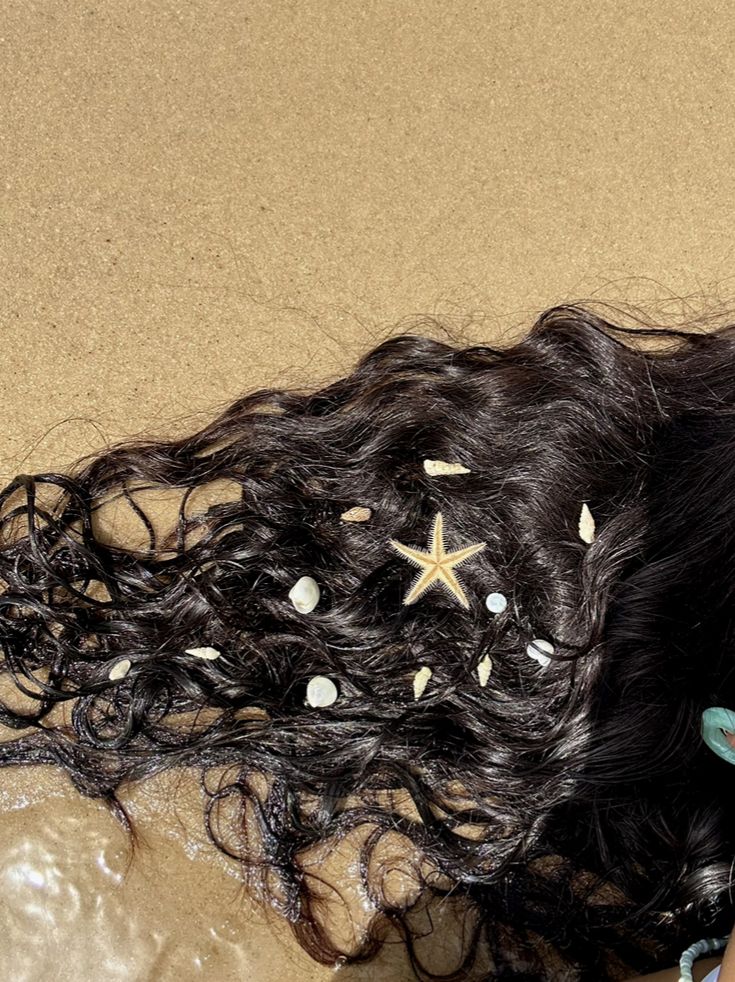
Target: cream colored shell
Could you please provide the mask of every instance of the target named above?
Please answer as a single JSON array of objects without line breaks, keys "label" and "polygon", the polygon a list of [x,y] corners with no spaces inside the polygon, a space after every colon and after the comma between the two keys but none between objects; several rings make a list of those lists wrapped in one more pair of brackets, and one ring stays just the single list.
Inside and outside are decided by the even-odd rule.
[{"label": "cream colored shell", "polygon": [[186,649],[186,653],[207,660],[214,660],[220,656],[220,652],[215,648],[207,646],[189,649]]},{"label": "cream colored shell", "polygon": [[367,507],[356,506],[344,512],[340,516],[341,521],[353,522],[361,522],[368,521],[372,516],[372,510]]},{"label": "cream colored shell", "polygon": [[485,687],[486,686],[492,671],[493,663],[489,655],[485,655],[478,664],[477,671],[480,686]]},{"label": "cream colored shell", "polygon": [[552,661],[548,656],[554,652],[554,647],[552,643],[544,639],[533,639],[531,643],[527,646],[526,651],[529,657],[535,660],[545,668]]},{"label": "cream colored shell", "polygon": [[583,503],[579,519],[579,523],[578,527],[580,538],[588,544],[594,540],[595,536],[595,520],[587,504]]},{"label": "cream colored shell", "polygon": [[308,704],[315,708],[327,707],[333,704],[336,700],[338,696],[337,688],[332,680],[323,676],[315,676],[309,680],[307,687],[306,699]]},{"label": "cream colored shell", "polygon": [[422,666],[416,673],[413,681],[414,699],[417,700],[423,695],[427,685],[433,674],[432,670],[427,666]]},{"label": "cream colored shell", "polygon": [[301,613],[310,613],[318,604],[320,597],[320,587],[312,576],[301,576],[290,590],[288,595],[295,609]]},{"label": "cream colored shell", "polygon": [[108,678],[113,681],[119,680],[125,677],[128,673],[131,667],[131,660],[126,658],[115,663],[109,671]]},{"label": "cream colored shell", "polygon": [[431,476],[471,473],[470,469],[457,462],[448,462],[440,460],[428,459],[423,460],[424,471]]}]

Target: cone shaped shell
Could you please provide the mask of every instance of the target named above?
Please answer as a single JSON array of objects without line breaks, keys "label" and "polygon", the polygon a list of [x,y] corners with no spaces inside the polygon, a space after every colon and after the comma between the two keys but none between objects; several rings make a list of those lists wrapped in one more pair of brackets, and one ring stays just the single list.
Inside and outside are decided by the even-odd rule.
[{"label": "cone shaped shell", "polygon": [[215,648],[207,646],[189,649],[186,649],[186,653],[207,660],[214,660],[220,656],[220,652]]},{"label": "cone shaped shell", "polygon": [[416,700],[420,699],[424,692],[433,673],[431,669],[427,666],[422,666],[416,673],[413,681],[414,699]]},{"label": "cone shaped shell", "polygon": [[595,539],[595,523],[594,518],[587,504],[583,503],[579,519],[579,526],[578,526],[580,538],[585,542],[589,544]]},{"label": "cone shaped shell", "polygon": [[431,476],[439,476],[444,475],[470,473],[470,470],[458,462],[448,462],[440,460],[426,459],[423,462],[425,472]]}]

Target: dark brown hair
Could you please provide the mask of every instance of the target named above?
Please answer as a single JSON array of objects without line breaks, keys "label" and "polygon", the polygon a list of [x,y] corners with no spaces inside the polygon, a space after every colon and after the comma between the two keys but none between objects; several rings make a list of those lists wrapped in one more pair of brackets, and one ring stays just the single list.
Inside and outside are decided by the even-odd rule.
[{"label": "dark brown hair", "polygon": [[[579,979],[619,978],[671,962],[698,934],[728,929],[735,914],[728,890],[735,835],[730,770],[699,739],[699,716],[709,705],[735,706],[735,325],[708,331],[624,328],[579,305],[544,311],[524,339],[507,347],[459,346],[407,332],[365,353],[350,374],[314,392],[269,388],[243,396],[197,433],[174,441],[132,440],[81,460],[67,472],[17,476],[0,494],[0,668],[31,709],[5,697],[0,722],[24,733],[0,745],[0,765],[43,763],[63,766],[81,793],[105,799],[132,833],[117,788],[168,768],[198,766],[208,795],[206,819],[214,842],[249,868],[251,884],[286,916],[305,949],[324,962],[373,956],[389,923],[403,934],[419,977],[432,975],[415,952],[417,900],[389,898],[370,860],[384,835],[399,833],[423,860],[413,867],[426,895],[464,898],[469,928],[465,960],[449,978],[468,978],[481,951],[493,961],[492,978],[556,978],[538,947],[544,944]],[[379,916],[361,950],[340,951],[318,914],[314,879],[302,862],[311,847],[369,827],[361,855],[362,884]],[[448,550],[483,541],[487,547],[456,570],[471,602],[467,609],[437,586],[409,606],[401,602],[417,571],[388,545],[391,538],[422,548],[438,511],[443,515]],[[116,498],[128,504],[148,539],[139,549],[105,541],[97,526],[97,511]],[[175,528],[163,538],[140,501],[146,489],[175,489],[181,494]],[[314,576],[322,591],[312,613],[298,613],[287,594],[301,575]],[[315,709],[305,703],[306,684],[316,674],[332,678],[339,692],[335,704]],[[196,515],[186,509],[193,494],[220,481],[236,492]],[[468,471],[437,477],[424,471],[425,458],[460,462]],[[527,656],[526,646],[539,637],[555,647],[547,668]],[[582,503],[588,504],[597,528],[590,544],[577,532]],[[426,691],[415,700],[411,682],[420,665],[433,671]],[[493,616],[483,599],[495,590],[508,597],[507,610]],[[72,726],[53,722],[55,706],[73,700]],[[356,505],[372,509],[369,521],[347,522],[340,515]],[[480,687],[476,667],[487,654],[493,659],[489,684]],[[213,711],[207,725],[181,725],[179,715]],[[186,653],[203,645],[222,652],[214,661]],[[126,657],[130,672],[112,681],[109,668]],[[228,776],[213,790],[205,778],[218,767]],[[400,789],[411,807],[397,807],[390,793]]]}]

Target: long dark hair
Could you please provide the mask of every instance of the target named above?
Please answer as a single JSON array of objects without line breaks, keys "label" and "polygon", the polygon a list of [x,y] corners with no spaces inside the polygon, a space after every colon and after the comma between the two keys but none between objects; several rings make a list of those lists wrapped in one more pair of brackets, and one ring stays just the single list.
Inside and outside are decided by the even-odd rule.
[{"label": "long dark hair", "polygon": [[[0,640],[5,693],[0,722],[23,733],[0,744],[0,765],[51,763],[63,767],[81,793],[105,799],[135,839],[118,788],[171,767],[199,767],[207,796],[206,825],[217,847],[241,860],[251,888],[283,913],[306,951],[324,963],[370,958],[390,927],[402,934],[419,977],[432,975],[418,954],[416,916],[428,897],[462,898],[467,938],[462,963],[441,977],[613,979],[669,963],[702,931],[728,930],[735,915],[728,889],[735,848],[735,809],[729,783],[735,776],[699,739],[699,716],[710,705],[735,706],[735,325],[708,331],[626,328],[578,305],[544,311],[523,339],[505,348],[455,345],[411,332],[392,337],[364,355],[350,374],[314,392],[266,387],[240,398],[200,431],[177,441],[132,440],[80,460],[67,472],[17,476],[0,494]],[[356,876],[376,913],[371,931],[350,951],[340,949],[320,912],[319,876],[304,863],[313,849],[364,830]],[[436,584],[412,605],[402,602],[418,570],[388,545],[390,540],[425,549],[437,511],[443,516],[447,550],[485,541],[486,547],[457,569],[469,606]],[[389,834],[404,842],[418,890],[395,897],[374,859]],[[138,545],[111,541],[100,532],[101,509],[124,506]],[[163,490],[177,494],[175,521],[160,529],[145,494]],[[318,582],[320,601],[309,614],[296,609],[288,594],[303,575]],[[337,688],[337,701],[315,709],[305,697],[314,676],[328,677]],[[554,646],[546,666],[528,656],[527,645],[539,637]],[[455,474],[427,474],[426,459],[462,464]],[[483,601],[490,591],[505,594],[507,609],[493,615]],[[578,533],[582,504],[595,519],[591,541]],[[423,665],[433,674],[417,700],[412,680]],[[54,708],[72,700],[71,726],[55,721]],[[483,686],[478,666],[489,655],[492,670]],[[204,510],[191,504],[211,491]]]}]

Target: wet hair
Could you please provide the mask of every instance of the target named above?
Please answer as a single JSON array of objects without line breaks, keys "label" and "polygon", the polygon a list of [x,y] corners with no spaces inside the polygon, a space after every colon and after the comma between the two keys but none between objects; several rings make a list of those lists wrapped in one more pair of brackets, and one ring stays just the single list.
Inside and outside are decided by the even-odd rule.
[{"label": "wet hair", "polygon": [[[700,741],[700,713],[711,705],[735,706],[735,324],[708,331],[621,326],[578,304],[545,310],[523,338],[505,347],[454,344],[412,332],[390,337],[363,355],[349,374],[314,391],[267,387],[243,396],[195,434],[169,441],[137,438],[81,459],[64,473],[20,474],[0,492],[0,636],[3,682],[0,722],[23,733],[0,744],[0,765],[61,765],[82,794],[104,799],[134,837],[119,788],[170,768],[199,767],[211,841],[244,864],[252,889],[284,915],[305,950],[325,963],[373,958],[390,929],[402,935],[418,978],[433,976],[420,957],[416,916],[427,897],[462,900],[466,938],[461,964],[441,977],[613,979],[669,964],[699,934],[730,928],[735,912],[728,890],[735,847],[733,772]],[[355,875],[377,915],[355,949],[341,950],[320,912],[319,876],[303,862],[314,848],[364,830]],[[448,550],[483,541],[487,547],[457,569],[470,607],[435,585],[410,606],[402,602],[417,570],[388,545],[391,538],[423,549],[440,510]],[[403,841],[419,891],[395,897],[374,857],[391,834]],[[144,536],[138,546],[111,540],[100,531],[102,509],[121,505]],[[175,519],[164,535],[145,507],[145,494],[177,493]],[[288,596],[296,580],[313,576],[322,591],[315,610],[299,613]],[[334,704],[314,709],[305,698],[313,676],[331,678],[339,695]],[[526,645],[540,637],[554,645],[547,667],[528,657]],[[460,462],[467,471],[437,476],[426,473],[424,459]],[[581,539],[577,523],[584,502],[596,521],[593,541]],[[414,698],[413,678],[422,665],[433,672],[421,699]],[[509,606],[496,615],[483,602],[489,592],[503,592]],[[368,521],[348,522],[340,516],[355,506],[371,509]],[[487,686],[480,686],[476,668],[487,654],[493,661]],[[213,661],[189,653],[204,645],[221,652]],[[110,668],[125,657],[129,673],[110,680]],[[190,503],[209,490],[211,501],[197,512]],[[70,701],[71,722],[56,719]]]}]

